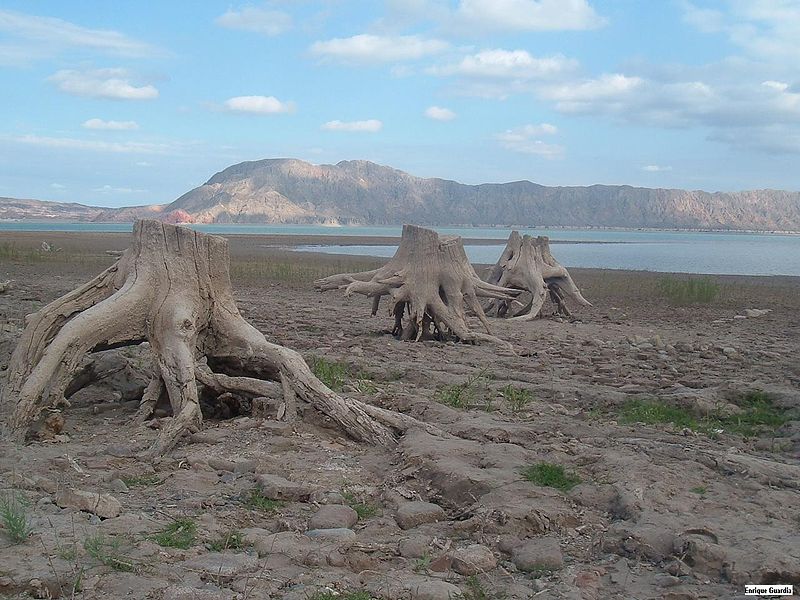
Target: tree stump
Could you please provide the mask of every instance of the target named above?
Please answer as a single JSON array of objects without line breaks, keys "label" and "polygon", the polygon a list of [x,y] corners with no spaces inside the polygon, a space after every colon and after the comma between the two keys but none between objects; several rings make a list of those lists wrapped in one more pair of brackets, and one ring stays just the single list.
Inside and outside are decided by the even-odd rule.
[{"label": "tree stump", "polygon": [[[536,238],[526,235],[521,237],[518,231],[512,231],[505,248],[497,263],[491,270],[487,279],[489,283],[526,292],[530,295],[530,300],[510,318],[525,320],[532,320],[539,315],[548,293],[559,314],[571,315],[566,303],[567,297],[581,306],[592,306],[581,294],[568,272],[551,254],[548,237],[542,236]],[[508,316],[512,302],[505,299],[494,299],[487,305],[486,312],[495,314],[501,317]]]},{"label": "tree stump", "polygon": [[297,352],[270,342],[240,315],[233,296],[229,274],[229,251],[226,239],[151,220],[140,220],[134,225],[132,247],[125,251],[120,260],[88,283],[58,299],[28,317],[27,325],[10,361],[7,381],[0,398],[0,408],[6,435],[19,441],[43,408],[64,402],[64,394],[85,353],[149,341],[153,360],[152,378],[142,399],[139,418],[147,418],[161,396],[167,396],[174,415],[149,452],[153,457],[169,451],[184,433],[198,430],[202,424],[197,381],[216,394],[231,392],[257,397],[269,396],[282,389],[287,409],[293,416],[295,399],[307,402],[332,419],[355,440],[388,445],[396,441],[393,431],[417,425],[429,430],[433,428],[404,415],[339,396],[320,382]]},{"label": "tree stump", "polygon": [[[487,318],[478,298],[490,298],[506,301],[513,299],[520,291],[484,282],[478,277],[468,260],[460,237],[440,238],[435,231],[412,225],[404,225],[400,244],[393,258],[383,267],[367,272],[339,274],[315,281],[315,285],[320,290],[343,289],[348,296],[354,293],[362,294],[373,299],[372,314],[376,315],[381,297],[388,295],[391,299],[390,313],[394,318],[393,334],[404,340],[441,339],[452,337],[464,342],[489,341],[510,348],[510,344],[492,335]],[[473,313],[485,327],[486,333],[474,332],[467,321],[467,311]]]}]

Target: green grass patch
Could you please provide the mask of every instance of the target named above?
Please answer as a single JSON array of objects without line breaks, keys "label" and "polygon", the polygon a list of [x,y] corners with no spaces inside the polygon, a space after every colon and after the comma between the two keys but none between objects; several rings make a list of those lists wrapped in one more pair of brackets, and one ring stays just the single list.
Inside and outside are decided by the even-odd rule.
[{"label": "green grass patch", "polygon": [[14,491],[6,492],[4,497],[0,498],[0,520],[3,525],[3,531],[13,544],[20,544],[27,540],[32,531],[29,518],[27,513],[28,503],[22,495]]},{"label": "green grass patch", "polygon": [[348,505],[357,513],[359,520],[364,520],[380,514],[380,508],[376,505],[362,500],[353,493],[349,491],[343,491],[342,495]]},{"label": "green grass patch", "polygon": [[317,592],[308,598],[308,600],[372,600],[372,596],[366,591],[354,591],[339,593],[328,590]]},{"label": "green grass patch", "polygon": [[104,565],[121,572],[137,572],[138,566],[134,560],[124,555],[121,550],[123,541],[116,537],[108,536],[102,534],[98,534],[85,539],[83,545],[88,555]]},{"label": "green grass patch", "polygon": [[335,361],[330,361],[321,357],[312,357],[310,364],[311,368],[315,376],[323,383],[332,390],[336,392],[341,392],[343,387],[349,378],[349,368],[347,364]]},{"label": "green grass patch", "polygon": [[523,468],[522,475],[524,479],[542,487],[551,487],[564,492],[568,491],[581,482],[580,478],[576,474],[566,471],[563,466],[553,464],[544,462],[542,462]]},{"label": "green grass patch", "polygon": [[188,549],[195,543],[197,534],[197,526],[194,520],[190,518],[180,518],[175,520],[163,530],[150,538],[163,547],[168,547],[182,549]]},{"label": "green grass patch", "polygon": [[243,534],[237,530],[230,530],[219,538],[208,543],[209,549],[216,552],[220,552],[228,550],[240,550],[246,547]]},{"label": "green grass patch", "polygon": [[698,486],[690,489],[689,491],[692,493],[703,496],[707,493],[707,488],[704,486]]},{"label": "green grass patch", "polygon": [[652,424],[671,424],[678,428],[684,428],[711,435],[721,431],[745,437],[754,437],[766,432],[773,432],[791,420],[799,418],[796,410],[791,410],[776,406],[770,397],[762,392],[754,391],[744,395],[734,402],[742,409],[739,413],[729,415],[714,411],[707,414],[696,414],[685,408],[672,405],[657,399],[633,399],[626,402],[620,410],[619,421],[626,424],[635,423]]},{"label": "green grass patch", "polygon": [[440,387],[435,393],[434,397],[436,401],[454,408],[466,408],[478,402],[481,391],[483,392],[484,405],[491,407],[491,403],[485,403],[485,394],[487,390],[487,384],[490,378],[485,368],[469,376],[463,383],[457,384],[452,384]]},{"label": "green grass patch", "polygon": [[282,501],[268,498],[258,489],[252,490],[245,500],[245,504],[251,508],[254,509],[269,513],[274,512],[284,507],[285,503]]},{"label": "green grass patch", "polygon": [[503,600],[507,597],[503,594],[488,590],[486,588],[480,580],[477,575],[468,576],[464,583],[464,587],[466,588],[458,598],[461,600]]},{"label": "green grass patch", "polygon": [[713,302],[721,296],[723,287],[712,279],[708,277],[681,279],[674,277],[664,277],[658,281],[658,292],[672,304],[676,305],[707,304]]},{"label": "green grass patch", "polygon": [[502,390],[502,394],[505,402],[513,414],[516,414],[524,410],[534,399],[533,393],[529,390],[516,387],[508,383]]},{"label": "green grass patch", "polygon": [[120,477],[121,481],[129,488],[153,486],[161,483],[159,476],[154,474],[150,475],[130,476]]}]

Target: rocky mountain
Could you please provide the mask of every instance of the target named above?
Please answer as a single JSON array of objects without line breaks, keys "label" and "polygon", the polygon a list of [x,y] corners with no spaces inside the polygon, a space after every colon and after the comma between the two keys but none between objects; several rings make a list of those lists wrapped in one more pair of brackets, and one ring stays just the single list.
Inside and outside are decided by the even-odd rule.
[{"label": "rocky mountain", "polygon": [[92,221],[105,209],[74,203],[68,203],[52,202],[37,200],[0,197],[0,220],[79,221]]},{"label": "rocky mountain", "polygon": [[[604,185],[559,187],[548,187],[526,181],[498,184],[467,185],[448,180],[418,178],[399,170],[365,161],[343,161],[335,165],[315,165],[295,159],[268,159],[234,165],[216,174],[204,184],[188,192],[168,205],[98,210],[90,219],[97,221],[128,221],[141,216],[153,216],[174,222],[233,223],[396,224],[409,222],[426,225],[493,225],[713,229],[787,231],[800,231],[800,193],[771,190],[726,193]],[[0,203],[0,219],[5,214]]]}]

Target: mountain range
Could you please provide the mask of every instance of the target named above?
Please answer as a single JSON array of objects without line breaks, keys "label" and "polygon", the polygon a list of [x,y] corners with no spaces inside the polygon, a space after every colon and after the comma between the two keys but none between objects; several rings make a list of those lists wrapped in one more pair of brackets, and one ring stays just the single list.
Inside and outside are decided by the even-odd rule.
[{"label": "mountain range", "polygon": [[0,219],[45,219],[108,222],[128,222],[143,216],[175,222],[272,224],[277,223],[389,225],[408,223],[426,225],[487,225],[786,231],[800,231],[800,192],[770,190],[713,193],[675,189],[656,189],[617,185],[549,187],[526,181],[496,184],[467,185],[439,178],[420,178],[389,167],[362,160],[343,161],[333,165],[316,165],[295,159],[269,159],[236,164],[221,171],[204,183],[168,204],[117,208],[103,208],[74,204],[0,198]]}]

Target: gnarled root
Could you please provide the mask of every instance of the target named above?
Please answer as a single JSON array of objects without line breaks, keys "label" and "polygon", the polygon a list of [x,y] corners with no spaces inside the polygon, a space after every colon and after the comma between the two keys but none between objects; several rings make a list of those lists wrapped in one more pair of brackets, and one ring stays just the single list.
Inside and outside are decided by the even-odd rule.
[{"label": "gnarled root", "polygon": [[[465,342],[488,341],[510,349],[510,344],[492,335],[479,298],[491,298],[510,302],[520,291],[484,282],[478,277],[466,256],[461,238],[440,238],[435,231],[412,225],[404,225],[400,244],[394,256],[384,267],[368,272],[336,275],[318,280],[315,284],[319,290],[344,289],[347,295],[358,293],[373,299],[372,310],[375,315],[381,298],[388,295],[391,299],[390,312],[394,319],[392,334],[405,340],[418,340],[432,337],[440,339],[451,336]],[[467,312],[474,314],[485,328],[486,333],[474,332],[467,322]]]},{"label": "gnarled root", "polygon": [[567,297],[579,305],[592,306],[582,295],[566,269],[555,260],[550,251],[549,238],[543,237],[520,236],[519,232],[513,231],[499,260],[489,273],[487,282],[503,287],[508,287],[525,292],[530,296],[528,303],[512,314],[510,301],[503,299],[491,300],[486,307],[486,312],[501,317],[509,316],[514,319],[525,320],[535,319],[540,313],[548,294],[555,305],[559,314],[571,315],[566,303]]},{"label": "gnarled root", "polygon": [[134,242],[117,263],[87,284],[49,304],[32,316],[12,356],[0,405],[8,436],[19,440],[43,408],[61,401],[84,353],[149,340],[154,369],[135,418],[140,421],[149,418],[160,399],[167,395],[173,414],[149,452],[155,457],[169,451],[185,433],[196,431],[202,426],[198,382],[218,394],[232,392],[261,397],[278,386],[286,402],[286,414],[294,415],[296,399],[309,403],[336,422],[351,438],[375,444],[394,444],[396,432],[415,425],[426,427],[409,417],[382,412],[357,401],[336,395],[316,378],[298,353],[270,342],[240,315],[234,300],[230,282],[227,240],[152,220],[138,221],[134,228]]}]

